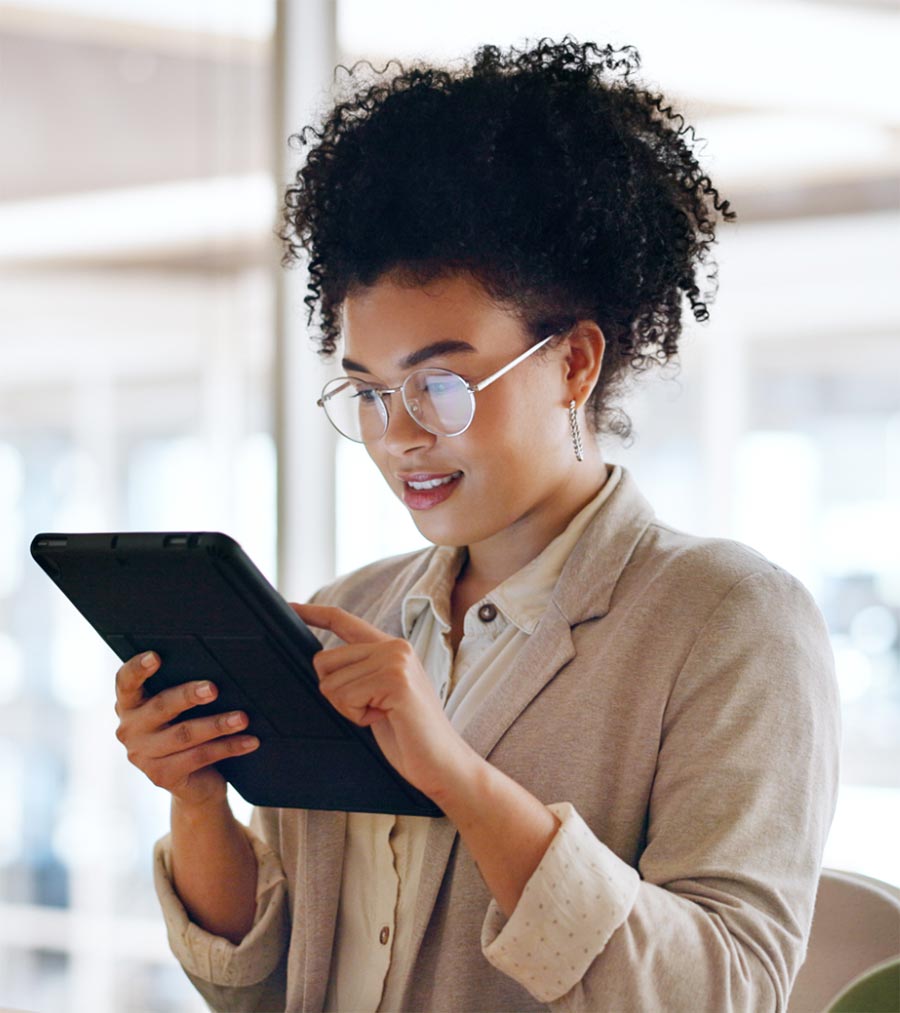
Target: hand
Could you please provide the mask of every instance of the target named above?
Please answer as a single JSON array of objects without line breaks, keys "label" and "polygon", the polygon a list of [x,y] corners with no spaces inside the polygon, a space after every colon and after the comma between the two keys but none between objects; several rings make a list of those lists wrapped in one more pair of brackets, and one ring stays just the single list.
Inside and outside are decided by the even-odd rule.
[{"label": "hand", "polygon": [[156,785],[169,791],[177,801],[192,807],[225,800],[226,784],[221,774],[211,765],[226,757],[245,754],[258,747],[260,741],[252,736],[238,734],[247,724],[247,714],[237,712],[206,716],[175,723],[178,716],[192,707],[209,703],[217,697],[216,686],[206,681],[190,682],[164,690],[149,698],[142,685],[160,668],[160,659],[153,651],[132,658],[121,666],[116,675],[116,712],[120,719],[116,734],[128,751],[128,759]]},{"label": "hand", "polygon": [[409,782],[436,801],[458,775],[461,763],[468,759],[471,750],[449,723],[432,684],[408,641],[390,636],[363,620],[337,607],[291,604],[294,611],[310,626],[331,631],[347,643],[343,646],[318,652],[313,659],[322,694],[344,716],[359,726],[371,728],[377,743],[392,766]]}]

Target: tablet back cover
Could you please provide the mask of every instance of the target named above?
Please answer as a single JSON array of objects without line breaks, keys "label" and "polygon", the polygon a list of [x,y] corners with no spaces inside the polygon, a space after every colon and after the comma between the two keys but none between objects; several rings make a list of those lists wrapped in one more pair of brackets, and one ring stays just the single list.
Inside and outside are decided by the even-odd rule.
[{"label": "tablet back cover", "polygon": [[246,710],[250,720],[247,731],[259,737],[261,746],[253,753],[219,762],[219,769],[245,799],[255,805],[437,816],[442,814],[432,801],[408,783],[384,759],[369,729],[361,729],[342,717],[322,696],[309,659],[320,646],[317,640],[230,537],[216,532],[36,535],[31,554],[122,661],[147,650],[157,651],[163,664],[146,686],[149,693],[189,680],[210,679],[220,690],[214,703],[186,712],[186,717],[235,709]]}]

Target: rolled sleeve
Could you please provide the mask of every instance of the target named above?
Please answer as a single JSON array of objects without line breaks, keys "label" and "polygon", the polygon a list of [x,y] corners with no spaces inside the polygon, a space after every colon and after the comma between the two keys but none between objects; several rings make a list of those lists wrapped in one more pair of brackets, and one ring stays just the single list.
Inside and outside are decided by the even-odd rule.
[{"label": "rolled sleeve", "polygon": [[238,945],[204,930],[191,920],[172,884],[170,836],[163,837],[154,848],[154,874],[155,886],[162,909],[172,952],[189,975],[221,986],[236,987],[255,985],[273,974],[281,961],[288,944],[289,928],[287,916],[286,880],[279,858],[273,850],[251,831],[244,828],[256,856],[258,867],[255,914],[251,930]]},{"label": "rolled sleeve", "polygon": [[553,1002],[574,987],[628,916],[636,898],[640,876],[599,841],[570,803],[560,803],[548,806],[562,822],[508,921],[494,900],[490,904],[482,928],[482,951],[491,964],[521,984],[540,1002]]}]

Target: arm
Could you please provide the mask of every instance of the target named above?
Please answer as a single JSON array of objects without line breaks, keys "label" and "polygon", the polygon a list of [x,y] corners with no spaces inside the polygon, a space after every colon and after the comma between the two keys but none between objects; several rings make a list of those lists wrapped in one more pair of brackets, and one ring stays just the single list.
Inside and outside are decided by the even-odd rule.
[{"label": "arm", "polygon": [[[601,935],[553,995],[542,996],[562,1010],[653,1008],[690,1011],[783,1010],[805,950],[822,853],[833,810],[837,785],[838,705],[830,648],[823,622],[809,596],[787,574],[774,570],[743,579],[724,597],[695,638],[666,697],[655,770],[650,786],[645,843],[637,854],[640,879],[620,915],[607,921],[606,939]],[[569,818],[508,923],[493,910],[485,921],[487,957],[506,971],[499,949],[529,918],[526,901],[574,905],[576,920],[586,918],[602,929],[606,901],[594,903],[594,890],[634,871],[573,815]],[[574,859],[572,843],[581,844],[580,863]]]},{"label": "arm", "polygon": [[[255,737],[235,733],[247,726],[247,716],[242,713],[214,715],[181,722],[175,720],[189,708],[211,702],[217,694],[214,685],[205,681],[186,683],[148,698],[143,691],[144,682],[159,669],[158,655],[150,652],[127,661],[117,673],[117,713],[120,720],[116,735],[128,751],[128,758],[156,785],[170,791],[172,798],[172,871],[176,890],[195,921],[209,931],[237,944],[252,926],[257,864],[246,837],[229,810],[224,777],[211,765],[223,758],[252,751],[259,745]],[[229,890],[220,889],[223,882],[232,885]]]},{"label": "arm", "polygon": [[208,932],[225,938],[236,945],[249,933],[254,921],[257,866],[255,855],[243,827],[234,817],[226,799],[217,798],[204,804],[191,806],[173,795],[171,811],[171,870],[173,887],[193,921]]},{"label": "arm", "polygon": [[185,710],[215,700],[216,687],[207,682],[186,683],[147,698],[142,685],[159,667],[159,658],[152,652],[127,661],[117,673],[117,736],[128,751],[129,760],[172,796],[171,835],[157,846],[155,877],[173,951],[206,999],[220,1008],[247,1010],[269,1007],[283,991],[283,955],[287,947],[284,877],[276,855],[234,818],[228,805],[225,780],[212,764],[225,757],[245,754],[258,747],[258,739],[241,733],[248,721],[244,713],[213,715],[180,722],[176,720]]},{"label": "arm", "polygon": [[512,911],[560,825],[556,816],[524,788],[478,755],[453,729],[409,642],[388,636],[361,619],[335,607],[313,605],[293,606],[307,624],[327,629],[348,642],[346,646],[320,652],[313,660],[323,694],[342,714],[363,726],[370,726],[381,750],[400,774],[435,801],[455,825],[493,895],[506,913]]}]

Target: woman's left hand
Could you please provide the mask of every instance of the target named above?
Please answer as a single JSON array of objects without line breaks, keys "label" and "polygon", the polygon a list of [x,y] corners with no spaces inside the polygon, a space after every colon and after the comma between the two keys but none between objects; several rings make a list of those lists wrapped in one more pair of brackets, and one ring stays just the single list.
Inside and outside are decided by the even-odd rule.
[{"label": "woman's left hand", "polygon": [[405,779],[427,795],[435,799],[448,789],[461,764],[472,757],[471,750],[449,723],[432,683],[408,641],[388,635],[364,620],[338,607],[291,604],[294,611],[311,627],[329,630],[346,642],[343,646],[320,651],[313,659],[322,694],[344,716],[359,726],[370,727],[379,746],[390,763]]},{"label": "woman's left hand", "polygon": [[559,827],[559,819],[526,789],[480,757],[458,734],[447,718],[431,682],[408,641],[390,636],[337,606],[293,605],[294,610],[310,626],[329,630],[346,642],[344,646],[320,651],[313,660],[323,695],[346,717],[358,725],[369,726],[388,761],[411,783],[435,801],[456,827],[492,893],[508,918]]}]

